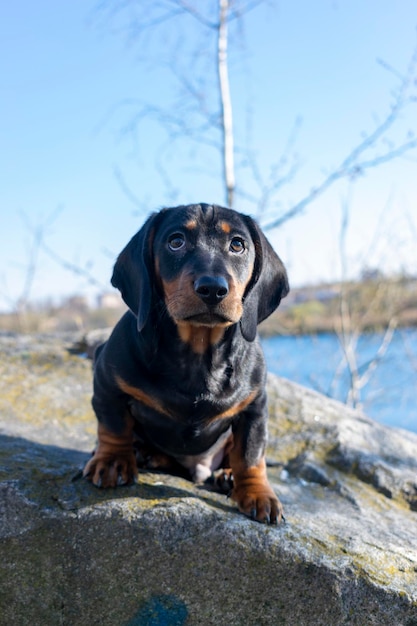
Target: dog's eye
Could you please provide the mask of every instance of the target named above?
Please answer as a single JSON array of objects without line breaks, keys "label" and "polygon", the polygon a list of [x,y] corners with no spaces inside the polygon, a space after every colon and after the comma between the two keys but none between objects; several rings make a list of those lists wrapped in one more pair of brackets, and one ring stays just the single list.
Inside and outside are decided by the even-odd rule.
[{"label": "dog's eye", "polygon": [[234,237],[231,241],[230,246],[230,250],[234,253],[240,254],[241,253],[245,250],[245,244],[243,239],[239,237]]},{"label": "dog's eye", "polygon": [[171,250],[175,251],[180,249],[184,246],[185,242],[185,239],[183,235],[179,233],[174,233],[176,234],[171,235],[168,240],[168,245]]}]

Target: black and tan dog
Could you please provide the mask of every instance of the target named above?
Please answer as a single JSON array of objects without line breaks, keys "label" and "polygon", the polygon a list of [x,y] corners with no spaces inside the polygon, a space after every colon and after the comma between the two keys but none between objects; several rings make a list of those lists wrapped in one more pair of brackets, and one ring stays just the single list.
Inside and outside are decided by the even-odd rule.
[{"label": "black and tan dog", "polygon": [[98,420],[98,445],[83,474],[99,488],[132,483],[137,475],[137,456],[134,443],[140,444],[142,464],[151,467],[182,466],[195,482],[204,482],[218,467],[230,467],[233,475],[232,496],[242,512],[258,521],[276,523],[282,518],[282,506],[267,480],[264,453],[267,438],[266,373],[262,351],[257,336],[257,325],[274,311],[289,290],[284,266],[255,222],[249,217],[218,206],[199,204],[166,209],[152,215],[118,256],[111,283],[119,289],[130,310],[120,320],[109,339],[96,351],[93,404]]}]

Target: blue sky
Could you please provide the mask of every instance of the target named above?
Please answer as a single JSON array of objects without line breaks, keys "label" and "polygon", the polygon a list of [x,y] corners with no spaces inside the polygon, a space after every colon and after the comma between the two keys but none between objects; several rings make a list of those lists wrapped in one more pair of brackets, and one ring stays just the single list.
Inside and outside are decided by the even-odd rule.
[{"label": "blue sky", "polygon": [[[191,20],[170,23],[157,30],[148,29],[141,38],[132,38],[127,28],[134,13],[103,11],[97,2],[74,0],[64,2],[17,0],[0,6],[0,217],[0,310],[10,308],[25,288],[35,228],[41,231],[47,250],[38,248],[31,298],[35,300],[81,293],[91,296],[108,285],[115,256],[141,225],[147,212],[168,204],[205,201],[224,204],[217,151],[188,140],[173,141],[164,152],[164,167],[170,182],[168,187],[154,164],[166,139],[161,127],[149,116],[130,134],[125,128],[141,106],[152,105],[172,107],[178,100],[177,85],[166,62],[170,60],[179,71],[198,72],[200,67],[210,68],[210,55],[204,56],[207,40]],[[242,35],[236,22],[231,31],[230,72],[237,144],[252,147],[263,176],[284,151],[296,119],[301,121],[289,156],[298,164],[297,173],[276,197],[279,211],[297,202],[331,170],[387,114],[401,75],[405,72],[417,42],[417,6],[414,0],[316,0],[279,0],[259,6],[244,18]],[[417,152],[370,171],[352,185],[342,181],[317,200],[303,215],[267,234],[288,267],[293,285],[340,278],[339,237],[342,204],[349,197],[350,219],[347,243],[348,267],[353,276],[364,265],[395,271],[415,272],[417,264]],[[387,139],[400,144],[409,130],[417,131],[416,105],[407,108]],[[53,254],[76,266],[86,267],[102,286],[94,287],[52,258]],[[251,193],[257,193],[246,168],[239,168],[237,183]],[[253,213],[254,207],[241,197],[234,208]],[[205,102],[211,107],[215,95],[212,89]],[[386,70],[377,59],[382,59],[394,69]]]}]

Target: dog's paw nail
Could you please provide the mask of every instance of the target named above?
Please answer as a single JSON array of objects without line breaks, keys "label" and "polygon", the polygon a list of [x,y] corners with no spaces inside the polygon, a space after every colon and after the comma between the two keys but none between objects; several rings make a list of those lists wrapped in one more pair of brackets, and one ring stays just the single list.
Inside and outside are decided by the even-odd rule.
[{"label": "dog's paw nail", "polygon": [[118,464],[116,468],[117,472],[117,486],[122,486],[126,484],[126,482],[123,477],[122,474],[123,466],[120,464]]}]

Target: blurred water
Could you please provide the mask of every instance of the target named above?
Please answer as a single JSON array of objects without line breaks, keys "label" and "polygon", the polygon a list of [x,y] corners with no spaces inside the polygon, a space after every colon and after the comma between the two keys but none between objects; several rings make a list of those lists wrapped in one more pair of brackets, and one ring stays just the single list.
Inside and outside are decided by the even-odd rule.
[{"label": "blurred water", "polygon": [[[383,360],[379,363],[367,385],[362,389],[361,396],[364,411],[371,417],[382,423],[407,429],[417,432],[417,330],[410,329],[396,331]],[[272,372],[345,402],[349,386],[349,377],[346,368],[335,381],[334,377],[343,355],[337,336],[333,334],[322,334],[317,335],[274,337],[262,340],[268,369]],[[357,350],[359,368],[363,370],[375,355],[382,340],[382,334],[375,333],[361,336]]]}]

